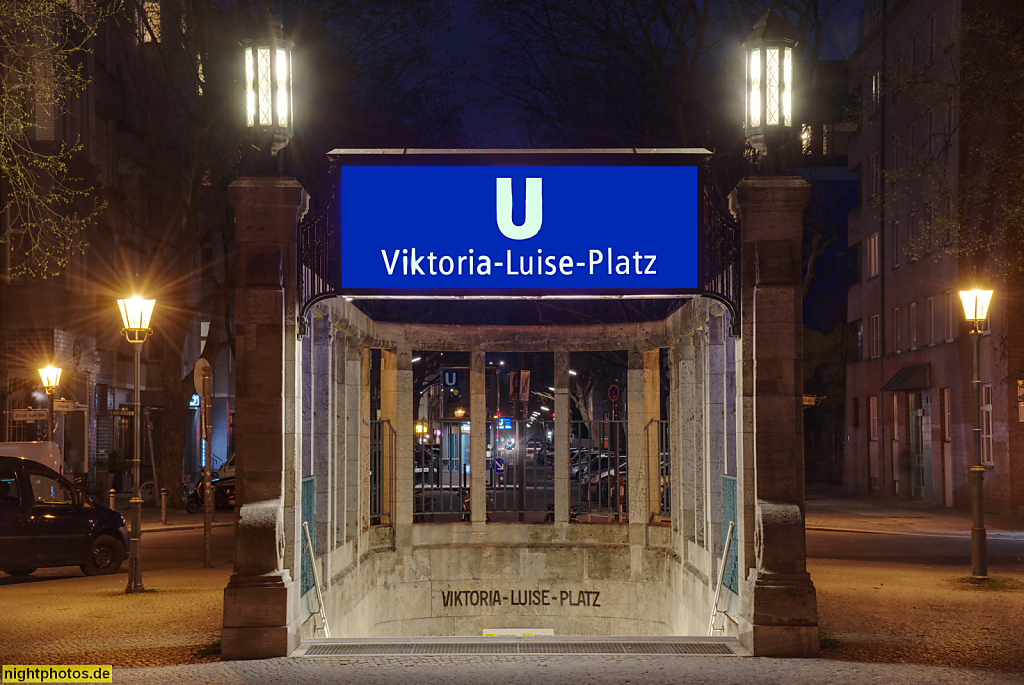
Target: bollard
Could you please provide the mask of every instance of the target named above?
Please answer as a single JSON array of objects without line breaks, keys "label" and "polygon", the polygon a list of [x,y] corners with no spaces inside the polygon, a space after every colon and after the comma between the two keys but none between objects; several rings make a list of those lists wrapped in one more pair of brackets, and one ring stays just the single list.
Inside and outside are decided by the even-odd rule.
[{"label": "bollard", "polygon": [[109,508],[114,510],[115,506],[115,494],[116,492],[114,488],[111,488],[109,492]]},{"label": "bollard", "polygon": [[161,518],[162,524],[167,525],[167,506],[169,493],[166,487],[162,487],[161,490]]}]

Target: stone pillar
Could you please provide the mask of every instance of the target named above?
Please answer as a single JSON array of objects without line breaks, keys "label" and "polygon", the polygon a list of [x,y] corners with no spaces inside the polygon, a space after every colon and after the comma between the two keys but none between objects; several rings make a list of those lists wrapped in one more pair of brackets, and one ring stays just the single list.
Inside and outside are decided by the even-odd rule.
[{"label": "stone pillar", "polygon": [[674,508],[673,513],[682,540],[677,548],[684,550],[688,557],[688,547],[685,543],[695,537],[695,483],[692,477],[694,455],[698,452],[696,415],[694,342],[692,333],[681,338],[673,349],[673,367],[677,368],[674,392],[678,396],[673,405],[677,412],[671,423],[677,442],[673,451],[672,490],[680,494],[673,496],[678,505],[678,513]]},{"label": "stone pillar", "polygon": [[379,479],[380,497],[380,524],[394,526],[394,483],[396,465],[389,459],[393,453],[389,448],[397,447],[392,443],[389,427],[397,432],[397,407],[398,399],[397,376],[397,354],[394,350],[382,349],[380,365],[380,458],[381,458]]},{"label": "stone pillar", "polygon": [[[470,353],[470,394],[469,403],[470,435],[470,499],[471,519],[472,523],[485,523],[487,514],[486,507],[486,480],[487,476],[486,459],[486,446],[487,442],[486,427],[487,422],[486,401],[486,383],[485,376],[486,354],[480,350],[475,350]],[[497,445],[495,445],[495,454],[497,454]]]},{"label": "stone pillar", "polygon": [[361,488],[362,458],[362,446],[363,422],[366,418],[362,397],[363,348],[354,337],[349,336],[345,338],[344,414],[345,458],[345,519],[344,540],[358,540],[360,531],[365,489]]},{"label": "stone pillar", "polygon": [[[334,462],[331,437],[332,421],[332,392],[333,380],[331,336],[331,322],[326,316],[315,315],[311,325],[312,350],[311,358],[312,440],[312,473],[315,477],[315,521],[310,523],[310,531],[317,557],[323,557],[325,565],[330,557],[332,537],[331,532],[332,524]],[[329,577],[326,566],[321,571],[321,577]]]},{"label": "stone pillar", "polygon": [[710,308],[710,316],[708,320],[708,361],[706,373],[708,382],[707,402],[708,410],[708,460],[707,464],[708,478],[707,486],[708,498],[708,547],[714,557],[720,557],[723,547],[723,527],[727,531],[728,522],[722,518],[722,476],[724,472],[727,446],[726,437],[728,428],[725,398],[726,376],[725,327],[723,318],[725,307],[715,302]]},{"label": "stone pillar", "polygon": [[556,523],[569,523],[570,482],[569,477],[569,445],[571,428],[570,417],[571,413],[569,393],[570,375],[570,353],[564,350],[554,351],[554,403],[553,408],[555,413],[554,428],[555,463],[554,468],[554,519]]},{"label": "stone pillar", "polygon": [[742,356],[743,433],[742,456],[743,505],[752,506],[753,521],[743,520],[742,540],[753,540],[752,557],[743,559],[746,576],[740,588],[745,624],[741,626],[740,640],[757,656],[817,657],[819,646],[815,589],[806,570],[804,523],[804,465],[802,423],[802,356],[801,261],[802,214],[811,187],[800,178],[744,178],[730,196],[730,207],[742,227]]},{"label": "stone pillar", "polygon": [[300,612],[297,581],[287,567],[299,568],[298,544],[286,545],[286,540],[294,537],[295,520],[285,520],[286,505],[294,512],[300,486],[294,481],[297,447],[296,389],[299,375],[296,365],[296,224],[306,209],[306,194],[295,180],[276,178],[243,178],[230,185],[228,198],[235,211],[237,251],[236,310],[236,405],[238,508],[234,571],[224,593],[222,658],[226,660],[286,656],[299,645]]},{"label": "stone pillar", "polygon": [[395,545],[408,553],[411,546],[413,513],[413,470],[414,454],[413,385],[412,354],[407,345],[400,345],[396,354],[396,379],[395,418],[393,422],[396,433],[394,476],[393,480],[395,491],[393,495],[394,509]]},{"label": "stone pillar", "polygon": [[645,389],[644,354],[637,350],[630,350],[628,354],[626,387],[627,391],[627,412],[628,497],[629,505],[629,536],[630,546],[646,545],[646,527],[650,519],[648,471],[645,443]]},{"label": "stone pillar", "polygon": [[660,363],[660,349],[651,349],[643,352],[644,396],[644,411],[642,425],[644,430],[648,493],[648,521],[659,513],[661,492],[660,483],[660,426],[658,422],[661,416]]}]

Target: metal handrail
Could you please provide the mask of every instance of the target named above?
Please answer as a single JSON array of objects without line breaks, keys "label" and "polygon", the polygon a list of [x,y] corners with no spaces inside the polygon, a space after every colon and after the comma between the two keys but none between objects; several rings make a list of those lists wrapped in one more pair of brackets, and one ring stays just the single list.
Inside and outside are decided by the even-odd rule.
[{"label": "metal handrail", "polygon": [[318,602],[318,613],[321,618],[323,625],[324,637],[331,638],[328,622],[325,611],[323,597],[320,584],[319,572],[318,572],[313,551],[312,543],[309,531],[308,522],[303,521],[302,524],[305,540],[305,546],[308,555]]},{"label": "metal handrail", "polygon": [[722,613],[718,608],[723,581],[723,577],[728,557],[729,551],[733,538],[733,533],[735,526],[735,521],[730,521],[727,535],[719,567],[714,601],[708,627],[707,635],[712,637],[714,630],[714,621],[718,614]]}]

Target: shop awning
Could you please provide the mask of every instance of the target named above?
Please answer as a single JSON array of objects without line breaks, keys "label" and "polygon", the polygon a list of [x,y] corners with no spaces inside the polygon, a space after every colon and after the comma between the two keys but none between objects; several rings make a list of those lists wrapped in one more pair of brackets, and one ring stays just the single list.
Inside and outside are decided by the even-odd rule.
[{"label": "shop awning", "polygon": [[907,366],[897,371],[880,390],[887,392],[892,392],[925,390],[930,388],[930,363],[925,363]]}]

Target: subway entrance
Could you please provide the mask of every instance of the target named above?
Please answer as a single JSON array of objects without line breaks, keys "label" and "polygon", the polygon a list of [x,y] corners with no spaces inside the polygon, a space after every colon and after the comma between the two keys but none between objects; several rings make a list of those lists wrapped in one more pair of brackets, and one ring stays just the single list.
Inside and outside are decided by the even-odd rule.
[{"label": "subway entrance", "polygon": [[239,279],[238,498],[240,503],[235,572],[225,592],[224,654],[227,659],[292,653],[304,637],[407,638],[524,635],[663,638],[713,635],[734,637],[754,654],[810,655],[818,646],[814,589],[804,568],[799,279],[800,220],[807,184],[789,179],[743,181],[730,198],[731,214],[713,197],[702,168],[706,150],[614,151],[334,151],[334,198],[304,217],[302,188],[276,179],[247,179],[236,184],[234,197],[243,269]]}]

